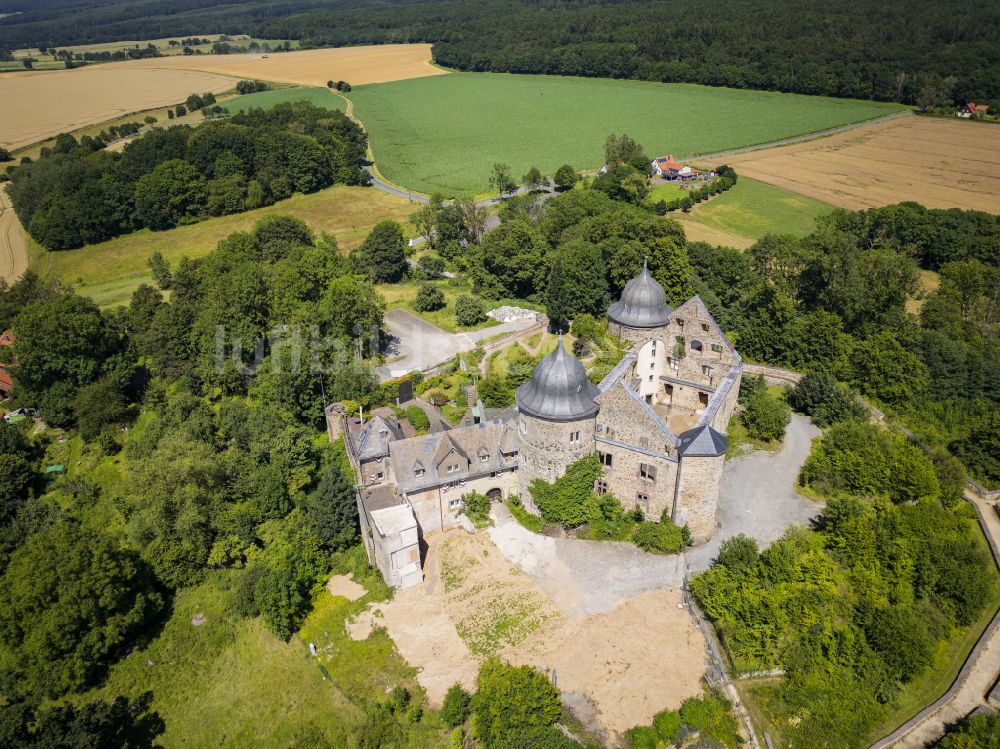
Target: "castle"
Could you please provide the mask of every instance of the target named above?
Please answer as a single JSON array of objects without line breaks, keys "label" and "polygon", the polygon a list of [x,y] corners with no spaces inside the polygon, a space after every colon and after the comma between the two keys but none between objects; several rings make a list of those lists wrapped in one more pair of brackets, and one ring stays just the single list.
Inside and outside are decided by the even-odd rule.
[{"label": "castle", "polygon": [[357,474],[360,524],[370,561],[381,570],[388,584],[404,588],[422,581],[421,545],[423,535],[469,523],[461,513],[464,495],[476,491],[496,501],[517,493],[527,509],[538,514],[528,489],[533,479],[556,480],[572,462],[596,452],[603,470],[594,487],[596,494],[612,493],[627,509],[640,508],[647,518],[657,520],[665,514],[679,525],[687,525],[695,543],[706,541],[715,531],[719,484],[728,443],[724,435],[735,407],[742,371],[740,356],[697,295],[674,310],[668,306],[663,288],[646,269],[626,284],[620,299],[608,309],[609,333],[628,344],[627,354],[597,386],[589,381],[582,363],[564,348],[561,338],[555,351],[538,362],[531,378],[517,389],[516,407],[492,413],[476,405],[473,424],[415,437],[409,423],[396,419],[388,408],[374,412],[367,421],[346,414],[336,405],[326,409],[331,440],[344,433],[348,455]]}]

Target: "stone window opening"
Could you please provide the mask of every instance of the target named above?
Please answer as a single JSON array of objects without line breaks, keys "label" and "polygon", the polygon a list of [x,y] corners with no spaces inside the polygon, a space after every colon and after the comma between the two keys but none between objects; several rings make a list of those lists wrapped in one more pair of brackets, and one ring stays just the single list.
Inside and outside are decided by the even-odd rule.
[{"label": "stone window opening", "polygon": [[653,383],[654,377],[653,373],[652,375],[651,373],[648,377],[648,381]]},{"label": "stone window opening", "polygon": [[480,454],[480,459],[482,463],[486,463],[488,462],[490,457],[488,453],[485,452]]},{"label": "stone window opening", "polygon": [[595,483],[595,493],[599,496],[603,496],[607,494],[609,490],[609,486],[607,480],[602,478],[598,478]]},{"label": "stone window opening", "polygon": [[460,507],[463,503],[461,499],[454,499],[449,501],[449,509],[455,509]]},{"label": "stone window opening", "polygon": [[702,368],[703,375],[710,377],[712,376],[714,371],[712,367],[708,365],[703,365]]},{"label": "stone window opening", "polygon": [[608,426],[606,432],[607,430],[607,437],[613,439],[615,436],[616,432],[614,428],[609,426]]},{"label": "stone window opening", "polygon": [[570,445],[580,445],[580,431],[570,432]]},{"label": "stone window opening", "polygon": [[707,323],[702,323],[701,326],[703,331],[705,332],[709,332],[710,330],[710,325]]},{"label": "stone window opening", "polygon": [[692,340],[690,346],[693,351],[702,352],[703,350],[703,345],[700,340],[694,339],[696,340]]},{"label": "stone window opening", "polygon": [[722,353],[723,349],[722,345],[718,344],[711,344],[711,350],[716,353]]},{"label": "stone window opening", "polygon": [[604,431],[604,425],[602,424],[597,424],[596,427],[596,432],[601,435]]},{"label": "stone window opening", "polygon": [[425,473],[425,469],[421,468],[416,468],[414,471],[414,475],[417,477],[422,477]]},{"label": "stone window opening", "polygon": [[699,403],[703,406],[707,406],[709,401],[709,397],[708,393],[704,392],[699,392]]},{"label": "stone window opening", "polygon": [[453,473],[458,472],[459,468],[459,464],[452,464],[447,467],[447,472],[449,473]]},{"label": "stone window opening", "polygon": [[656,467],[645,463],[640,463],[639,471],[639,475],[642,480],[651,482],[651,483],[655,482],[656,472]]},{"label": "stone window opening", "polygon": [[679,328],[683,330],[684,326],[684,319],[680,318],[676,318],[676,322]]},{"label": "stone window opening", "polygon": [[656,369],[655,368],[655,362],[651,361],[650,364],[650,370]]},{"label": "stone window opening", "polygon": [[641,507],[644,511],[648,509],[649,499],[648,495],[643,493],[636,493],[636,501],[637,505]]},{"label": "stone window opening", "polygon": [[613,467],[613,458],[612,453],[598,452],[599,461],[601,465],[609,469]]}]

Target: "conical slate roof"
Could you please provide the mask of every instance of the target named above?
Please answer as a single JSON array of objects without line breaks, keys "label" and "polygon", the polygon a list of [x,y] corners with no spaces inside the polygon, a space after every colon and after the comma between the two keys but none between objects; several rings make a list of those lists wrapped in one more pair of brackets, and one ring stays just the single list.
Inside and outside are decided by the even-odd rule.
[{"label": "conical slate roof", "polygon": [[582,363],[564,349],[561,335],[556,350],[541,360],[535,368],[531,379],[520,386],[516,392],[516,402],[520,411],[536,418],[554,421],[572,421],[593,415],[599,409],[593,398],[600,394],[598,388],[589,381]]},{"label": "conical slate roof", "polygon": [[681,434],[678,452],[683,457],[718,457],[727,453],[728,443],[726,437],[710,426],[702,425]]},{"label": "conical slate roof", "polygon": [[661,285],[650,275],[645,261],[643,269],[639,276],[628,281],[625,286],[619,301],[612,304],[608,311],[609,319],[624,326],[636,328],[650,328],[664,326],[672,309],[666,304],[666,295]]}]

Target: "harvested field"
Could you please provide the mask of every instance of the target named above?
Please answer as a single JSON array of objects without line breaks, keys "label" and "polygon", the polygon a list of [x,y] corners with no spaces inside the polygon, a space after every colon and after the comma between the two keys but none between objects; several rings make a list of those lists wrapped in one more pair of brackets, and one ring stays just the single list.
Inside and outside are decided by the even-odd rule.
[{"label": "harvested field", "polygon": [[28,259],[25,234],[13,210],[10,198],[5,187],[0,187],[0,279],[12,285],[27,269]]},{"label": "harvested field", "polygon": [[15,149],[49,138],[61,132],[68,132],[90,125],[101,123],[130,113],[182,102],[190,94],[207,92],[220,93],[234,87],[234,79],[210,73],[181,69],[177,70],[122,67],[130,63],[103,65],[71,70],[0,74],[0,103],[5,114],[0,120],[0,147]]},{"label": "harvested field", "polygon": [[154,58],[109,64],[103,67],[151,68],[160,69],[190,69],[243,78],[250,78],[311,86],[325,87],[329,80],[344,80],[354,85],[387,82],[429,76],[444,75],[446,71],[431,64],[431,44],[403,44],[399,45],[376,45],[309,50],[265,55],[257,54],[213,55]]},{"label": "harvested field", "polygon": [[913,116],[865,126],[818,140],[727,157],[726,161],[737,169],[738,173],[847,209],[861,209],[914,200],[928,207],[974,209],[1000,213],[1000,126],[950,119]]},{"label": "harvested field", "polygon": [[514,664],[525,663],[542,670],[555,668],[560,688],[575,704],[582,701],[593,706],[598,723],[609,734],[619,733],[637,724],[649,723],[656,711],[678,707],[685,698],[699,694],[705,662],[705,641],[688,612],[678,606],[682,598],[675,589],[659,588],[636,595],[611,610],[587,616],[567,616],[533,577],[511,564],[485,533],[470,536],[461,530],[429,538],[425,584],[397,593],[391,601],[374,605],[348,627],[352,637],[363,640],[376,627],[385,627],[403,657],[419,670],[418,679],[433,703],[439,704],[449,686],[457,681],[472,688],[480,660],[494,654]]},{"label": "harvested field", "polygon": [[317,233],[328,232],[335,237],[341,250],[355,249],[379,219],[392,219],[405,224],[414,206],[404,199],[371,188],[337,185],[308,195],[297,194],[274,205],[242,213],[218,217],[160,232],[143,230],[75,250],[48,252],[31,240],[33,267],[41,274],[50,274],[75,287],[80,294],[90,297],[103,308],[126,303],[139,284],[152,282],[146,260],[157,250],[172,264],[184,256],[191,258],[203,256],[214,249],[218,241],[236,231],[246,231],[264,216],[284,214],[300,217]]}]

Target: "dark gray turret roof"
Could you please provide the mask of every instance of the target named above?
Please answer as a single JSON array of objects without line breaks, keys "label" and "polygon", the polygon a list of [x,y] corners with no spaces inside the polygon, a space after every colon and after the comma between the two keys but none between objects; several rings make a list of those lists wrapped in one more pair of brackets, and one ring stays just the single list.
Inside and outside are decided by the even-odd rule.
[{"label": "dark gray turret roof", "polygon": [[582,363],[564,349],[561,335],[556,348],[552,354],[543,358],[535,368],[531,379],[520,386],[516,392],[516,402],[520,411],[536,418],[554,421],[572,421],[593,415],[599,409],[593,398],[600,394],[598,388],[589,381]]},{"label": "dark gray turret roof", "polygon": [[725,436],[710,426],[702,425],[681,434],[678,450],[681,457],[718,457],[725,454],[728,448],[728,442]]},{"label": "dark gray turret roof", "polygon": [[650,275],[646,262],[639,276],[628,281],[625,286],[620,299],[611,305],[608,311],[609,319],[624,326],[636,328],[653,328],[665,325],[672,310],[666,303],[666,295],[661,285]]}]

